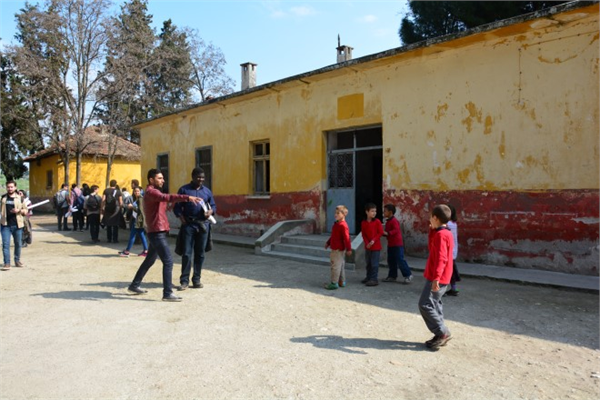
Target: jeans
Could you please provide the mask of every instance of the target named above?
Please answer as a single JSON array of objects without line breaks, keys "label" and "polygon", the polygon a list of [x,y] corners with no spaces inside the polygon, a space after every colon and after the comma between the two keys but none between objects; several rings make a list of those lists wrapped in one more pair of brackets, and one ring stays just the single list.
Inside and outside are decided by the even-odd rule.
[{"label": "jeans", "polygon": [[163,297],[166,297],[173,293],[172,286],[172,279],[173,259],[168,245],[167,236],[167,231],[155,232],[148,233],[149,249],[148,254],[140,266],[132,282],[130,287],[138,287],[140,286],[145,275],[159,257],[163,264]]},{"label": "jeans", "polygon": [[79,230],[83,230],[84,226],[84,222],[83,213],[82,211],[72,212],[73,228],[74,231]]},{"label": "jeans", "polygon": [[365,249],[365,253],[366,267],[367,274],[366,278],[370,281],[378,281],[378,272],[380,257],[380,250],[373,251]]},{"label": "jeans", "polygon": [[21,250],[22,244],[22,238],[23,228],[19,228],[16,226],[8,226],[2,225],[1,228],[2,245],[3,253],[4,264],[10,264],[10,237],[13,236],[14,248],[14,258],[15,264],[20,261]]},{"label": "jeans", "polygon": [[118,241],[118,237],[119,227],[117,226],[106,226],[107,235],[107,239],[108,243],[117,243]]},{"label": "jeans", "polygon": [[90,225],[90,231],[91,239],[94,241],[98,241],[100,226],[100,215],[98,214],[88,214],[87,219]]},{"label": "jeans", "polygon": [[135,221],[132,221],[131,225],[129,241],[125,251],[130,251],[135,241],[137,235],[141,238],[141,239],[144,251],[148,251],[148,246],[145,234],[144,228],[135,228]]},{"label": "jeans", "polygon": [[388,259],[389,274],[388,276],[392,278],[398,278],[398,269],[399,267],[403,277],[407,278],[407,277],[411,276],[411,270],[404,258],[404,246],[394,246],[392,247],[388,247],[387,257]]},{"label": "jeans", "polygon": [[67,208],[59,208],[57,209],[58,229],[59,231],[68,229],[68,223],[66,215],[67,214],[69,209]]},{"label": "jeans", "polygon": [[182,272],[180,278],[180,283],[183,285],[189,285],[189,278],[192,261],[192,252],[193,254],[193,269],[192,284],[200,284],[202,267],[205,257],[205,252],[208,236],[208,226],[206,232],[201,229],[197,231],[192,224],[186,224],[181,227],[184,231],[184,253],[182,256]]},{"label": "jeans", "polygon": [[418,305],[421,314],[425,322],[427,327],[434,335],[439,336],[450,333],[444,322],[443,311],[442,297],[446,291],[448,285],[444,285],[440,284],[440,289],[437,293],[431,291],[432,282],[427,280],[421,294]]}]

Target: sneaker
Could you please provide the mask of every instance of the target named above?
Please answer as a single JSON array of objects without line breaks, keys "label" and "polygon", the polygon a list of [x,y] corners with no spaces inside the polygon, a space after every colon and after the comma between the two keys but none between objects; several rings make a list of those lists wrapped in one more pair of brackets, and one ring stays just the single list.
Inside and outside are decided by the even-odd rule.
[{"label": "sneaker", "polygon": [[200,282],[198,283],[193,283],[192,288],[197,289],[202,288],[205,286]]},{"label": "sneaker", "polygon": [[343,287],[342,288],[346,287],[346,282],[341,280],[338,283],[339,287]]},{"label": "sneaker", "polygon": [[384,282],[396,282],[397,278],[390,277],[386,277],[383,281]]},{"label": "sneaker", "polygon": [[366,286],[372,287],[373,286],[378,286],[378,281],[372,280],[366,282]]},{"label": "sneaker", "polygon": [[134,294],[139,295],[144,294],[148,292],[147,290],[140,289],[139,287],[129,286],[128,289],[129,292]]},{"label": "sneaker", "polygon": [[339,288],[339,287],[338,283],[335,283],[331,282],[331,283],[324,285],[325,289],[330,290],[335,290]]},{"label": "sneaker", "polygon": [[4,264],[2,268],[0,270],[5,271],[11,270],[9,269],[11,268],[10,264]]},{"label": "sneaker", "polygon": [[451,289],[447,291],[444,295],[453,296],[457,296],[459,295],[459,291],[454,289]]},{"label": "sneaker", "polygon": [[18,261],[16,263],[15,261],[15,266],[19,268],[24,268],[25,266],[22,262]]},{"label": "sneaker", "polygon": [[130,253],[129,251],[122,251],[124,252],[120,252],[118,253],[120,257],[129,257]]},{"label": "sneaker", "polygon": [[146,257],[148,253],[147,251],[143,251],[142,253],[138,254],[138,256],[142,257]]},{"label": "sneaker", "polygon": [[366,284],[369,280],[369,278],[366,278],[362,280],[361,283]]},{"label": "sneaker", "polygon": [[176,290],[181,291],[186,291],[184,290],[188,289],[188,284],[182,284],[176,288],[178,289]]},{"label": "sneaker", "polygon": [[162,299],[162,301],[175,302],[181,302],[183,299],[180,297],[176,296],[172,294],[167,295],[169,296],[164,296]]},{"label": "sneaker", "polygon": [[450,333],[438,336],[437,335],[425,343],[427,347],[433,350],[437,350],[441,347],[446,345],[448,341],[452,339],[452,337]]},{"label": "sneaker", "polygon": [[410,275],[410,276],[404,278],[404,284],[410,284],[412,282],[413,276],[414,275]]}]

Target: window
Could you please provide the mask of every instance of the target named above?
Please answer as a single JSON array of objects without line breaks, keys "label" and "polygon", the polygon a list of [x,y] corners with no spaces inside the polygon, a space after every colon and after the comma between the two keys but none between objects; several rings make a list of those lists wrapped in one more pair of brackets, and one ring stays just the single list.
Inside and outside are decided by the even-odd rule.
[{"label": "window", "polygon": [[46,189],[52,189],[53,185],[53,171],[51,170],[47,170],[46,175]]},{"label": "window", "polygon": [[205,180],[204,185],[211,189],[211,191],[213,187],[212,182],[212,146],[196,149],[196,167],[199,167],[203,169],[205,174]]},{"label": "window", "polygon": [[252,143],[253,165],[253,189],[255,195],[268,195],[270,192],[270,142],[256,142]]},{"label": "window", "polygon": [[168,154],[159,154],[157,157],[157,168],[161,170],[162,173],[164,178],[163,193],[169,193],[169,158]]}]

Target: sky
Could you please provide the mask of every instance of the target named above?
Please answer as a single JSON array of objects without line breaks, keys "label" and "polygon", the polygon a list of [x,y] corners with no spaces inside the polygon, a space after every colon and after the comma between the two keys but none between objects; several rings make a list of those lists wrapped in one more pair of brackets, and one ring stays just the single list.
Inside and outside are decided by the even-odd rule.
[{"label": "sky", "polygon": [[[258,64],[256,71],[257,86],[325,67],[336,63],[338,33],[341,38],[341,44],[353,47],[353,59],[402,46],[397,31],[402,18],[408,9],[406,0],[368,0],[358,1],[324,0],[295,1],[289,0],[150,0],[148,6],[149,13],[153,16],[153,27],[159,32],[164,20],[171,19],[176,26],[195,28],[203,39],[221,49],[227,62],[225,71],[236,82],[235,91],[241,90],[241,63],[250,62]],[[14,0],[0,0],[0,46],[13,43],[16,26],[14,16],[24,5],[26,1]],[[123,0],[115,0],[114,12],[118,13]],[[40,2],[36,0],[29,0],[33,5]]]}]

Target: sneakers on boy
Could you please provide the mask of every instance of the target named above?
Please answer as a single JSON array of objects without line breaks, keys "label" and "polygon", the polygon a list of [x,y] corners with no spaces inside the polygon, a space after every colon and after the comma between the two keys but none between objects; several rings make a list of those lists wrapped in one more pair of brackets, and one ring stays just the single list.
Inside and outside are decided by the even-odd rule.
[{"label": "sneakers on boy", "polygon": [[397,278],[390,277],[386,277],[383,281],[384,282],[396,282]]},{"label": "sneakers on boy", "polygon": [[122,257],[129,257],[130,253],[131,252],[124,250],[126,251],[120,252],[119,251],[119,256]]},{"label": "sneakers on boy", "polygon": [[446,334],[433,336],[433,338],[425,342],[426,346],[427,347],[433,350],[437,350],[441,347],[446,345],[448,341],[452,339],[452,335],[449,333]]},{"label": "sneakers on boy", "polygon": [[452,289],[448,290],[445,294],[445,295],[452,296],[457,296],[459,295],[459,291],[454,289]]},{"label": "sneakers on boy", "polygon": [[370,287],[377,286],[378,286],[378,281],[372,280],[368,281],[367,281],[365,285]]},{"label": "sneakers on boy", "polygon": [[411,275],[405,278],[404,279],[404,283],[406,284],[410,284],[412,282],[413,276]]},{"label": "sneakers on boy", "polygon": [[338,283],[339,287],[343,287],[342,288],[346,287],[346,282],[342,280],[341,279]]},{"label": "sneakers on boy", "polygon": [[142,253],[138,254],[139,255],[137,256],[146,257],[148,253],[147,251],[143,251]]},{"label": "sneakers on boy", "polygon": [[339,288],[339,287],[338,283],[337,283],[332,282],[326,285],[325,284],[325,289],[330,290],[335,290]]}]

